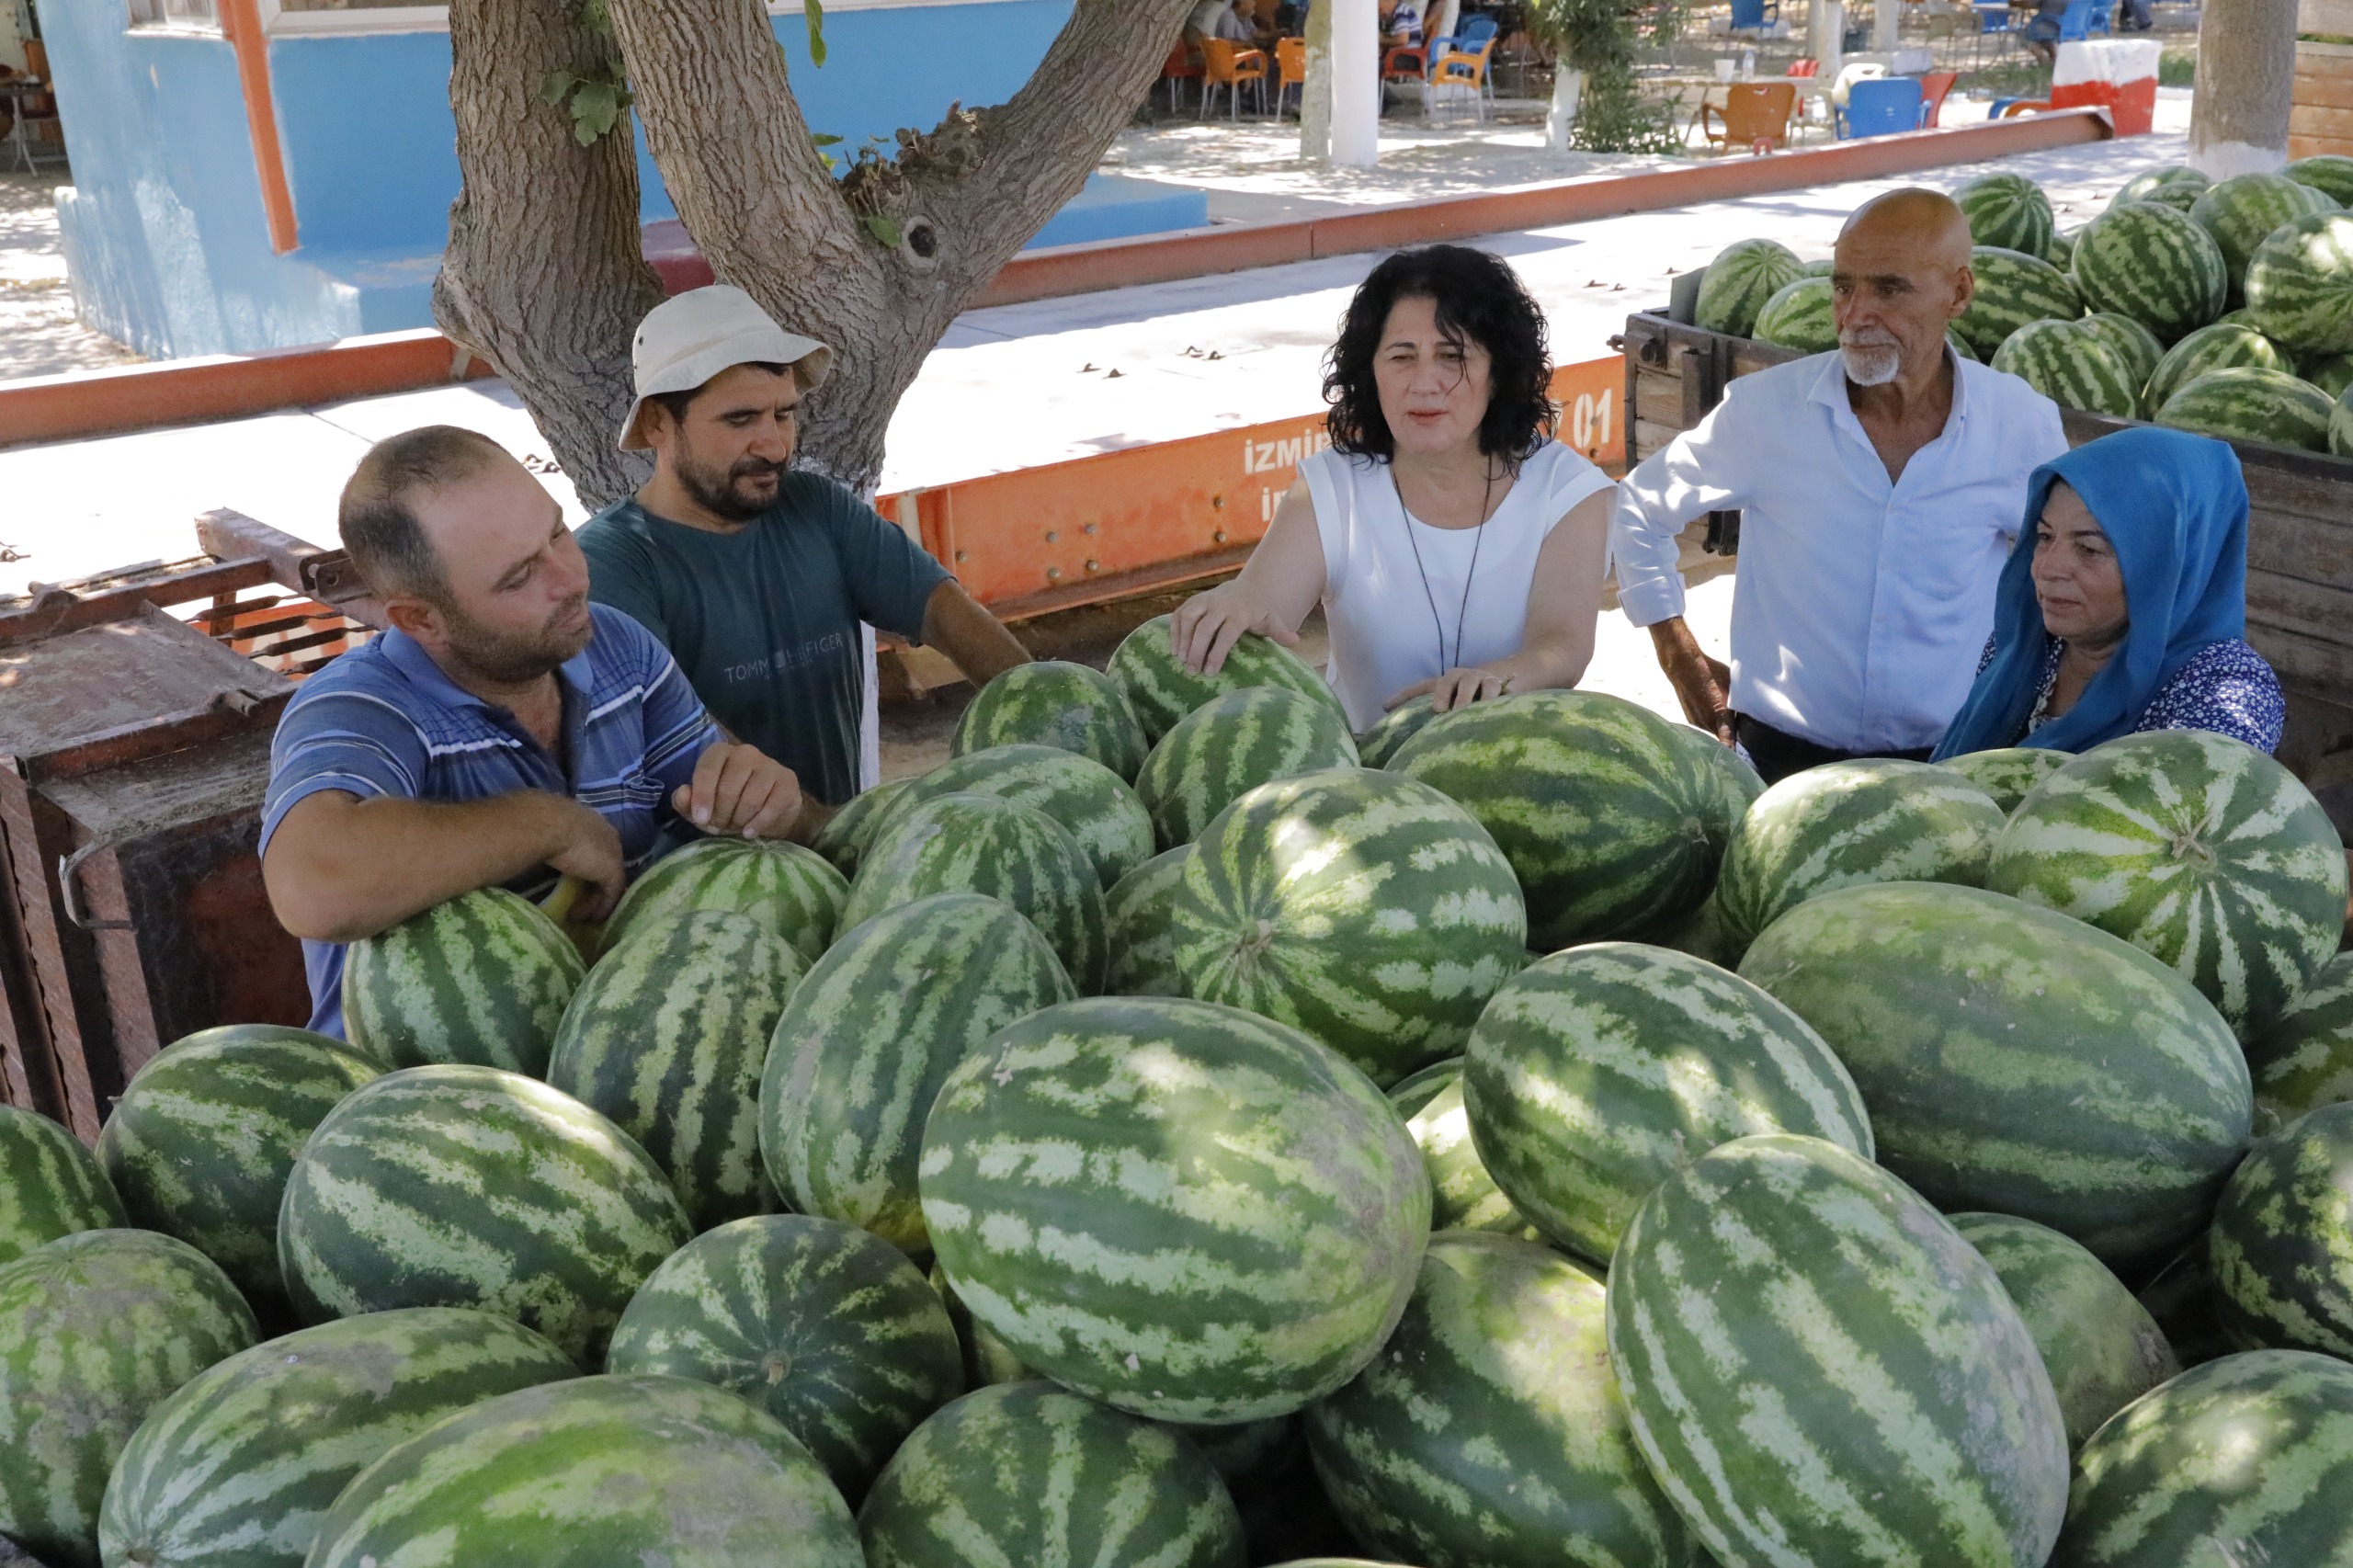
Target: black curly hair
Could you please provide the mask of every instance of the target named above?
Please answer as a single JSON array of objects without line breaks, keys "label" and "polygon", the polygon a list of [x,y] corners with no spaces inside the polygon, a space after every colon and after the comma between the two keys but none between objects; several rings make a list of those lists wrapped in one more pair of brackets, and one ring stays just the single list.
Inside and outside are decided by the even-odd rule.
[{"label": "black curly hair", "polygon": [[1498,257],[1468,247],[1442,244],[1399,251],[1383,260],[1362,283],[1346,312],[1338,338],[1326,357],[1324,390],[1331,444],[1343,453],[1388,460],[1394,456],[1394,437],[1381,409],[1375,366],[1390,314],[1402,299],[1427,299],[1434,303],[1438,328],[1451,342],[1475,342],[1490,355],[1491,401],[1479,428],[1479,449],[1515,473],[1548,436],[1558,413],[1548,393],[1552,374],[1546,318],[1514,270]]}]

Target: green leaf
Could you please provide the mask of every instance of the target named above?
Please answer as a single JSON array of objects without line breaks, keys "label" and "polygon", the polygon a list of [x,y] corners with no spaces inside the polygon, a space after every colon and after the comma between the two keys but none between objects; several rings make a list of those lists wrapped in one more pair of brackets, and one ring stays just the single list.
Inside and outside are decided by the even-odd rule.
[{"label": "green leaf", "polygon": [[832,147],[843,143],[844,138],[838,135],[826,133],[813,133],[812,140],[814,144],[821,148]]},{"label": "green leaf", "polygon": [[870,215],[863,220],[865,227],[879,243],[887,248],[896,249],[902,243],[904,235],[900,224],[886,216]]},{"label": "green leaf", "polygon": [[823,30],[824,21],[823,0],[803,0],[803,7],[808,34],[810,52],[813,63],[821,68],[826,63],[827,51]]},{"label": "green leaf", "polygon": [[561,104],[580,80],[568,72],[555,71],[542,75],[538,96],[541,103],[552,106]]},{"label": "green leaf", "polygon": [[607,0],[583,0],[580,11],[580,23],[585,29],[605,36],[610,36],[613,29]]},{"label": "green leaf", "polygon": [[613,128],[622,107],[620,92],[616,84],[606,82],[585,82],[580,84],[572,99],[575,140],[584,146],[592,144]]}]

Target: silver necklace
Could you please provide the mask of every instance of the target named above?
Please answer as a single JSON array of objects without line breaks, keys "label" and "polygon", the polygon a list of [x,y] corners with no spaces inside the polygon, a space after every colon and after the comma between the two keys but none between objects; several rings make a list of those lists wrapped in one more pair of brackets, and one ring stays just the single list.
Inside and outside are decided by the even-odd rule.
[{"label": "silver necklace", "polygon": [[1449,659],[1443,624],[1413,527],[1413,517],[1404,499],[1392,460],[1391,466],[1392,487],[1400,504],[1401,515],[1432,618],[1438,655],[1438,676],[1460,665],[1467,619],[1467,610],[1483,539],[1483,528],[1489,517],[1495,477],[1491,463],[1483,492],[1482,516],[1474,529],[1474,546],[1464,585],[1454,640],[1454,656]]}]

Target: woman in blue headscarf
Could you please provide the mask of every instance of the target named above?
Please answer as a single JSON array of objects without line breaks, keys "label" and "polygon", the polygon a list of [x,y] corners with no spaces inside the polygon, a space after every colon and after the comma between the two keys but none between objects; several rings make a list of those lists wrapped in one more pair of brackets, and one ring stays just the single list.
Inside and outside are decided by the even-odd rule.
[{"label": "woman in blue headscarf", "polygon": [[2247,494],[2236,455],[2224,442],[2170,429],[2143,426],[2093,441],[2039,469],[2030,479],[2024,528],[2000,578],[1993,639],[1977,681],[1935,753],[1937,759],[2014,744],[2079,752],[2129,733],[2181,728],[2214,731],[2270,753],[2279,743],[2285,705],[2273,670],[2244,640]]}]

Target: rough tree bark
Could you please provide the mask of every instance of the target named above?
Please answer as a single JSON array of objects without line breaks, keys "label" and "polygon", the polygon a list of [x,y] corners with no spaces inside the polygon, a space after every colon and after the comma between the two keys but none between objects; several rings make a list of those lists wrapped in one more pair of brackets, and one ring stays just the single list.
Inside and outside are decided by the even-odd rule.
[{"label": "rough tree bark", "polygon": [[2206,0],[2200,16],[2188,163],[2216,181],[2241,174],[2277,171],[2287,162],[2287,141],[2292,98],[2298,0]]},{"label": "rough tree bark", "polygon": [[[894,161],[863,164],[837,182],[810,137],[765,7],[755,0],[609,0],[612,27],[653,155],[683,222],[720,279],[743,287],[786,324],[835,348],[835,374],[810,403],[801,448],[808,462],[858,490],[870,491],[880,476],[890,415],[949,324],[1082,186],[1153,82],[1188,0],[1077,0],[1070,20],[1027,85],[1004,107],[955,113],[931,132],[903,131]],[[640,256],[633,153],[622,126],[585,153],[571,142],[569,116],[535,99],[537,83],[551,69],[592,74],[595,40],[570,16],[578,0],[454,0],[452,89],[466,177],[438,301],[449,324],[510,376],[591,506],[626,493],[636,482],[613,458],[612,431],[628,402],[630,333],[660,293]],[[901,243],[886,247],[864,220],[895,224]]]}]

